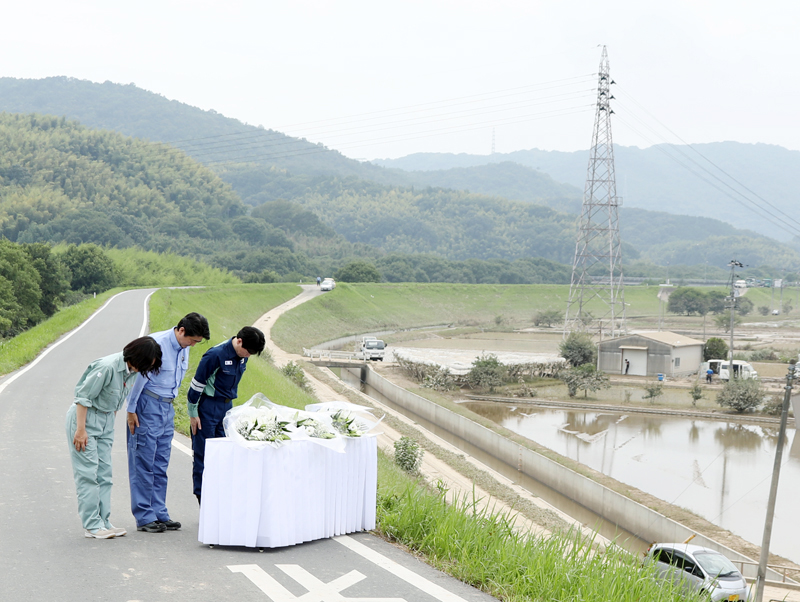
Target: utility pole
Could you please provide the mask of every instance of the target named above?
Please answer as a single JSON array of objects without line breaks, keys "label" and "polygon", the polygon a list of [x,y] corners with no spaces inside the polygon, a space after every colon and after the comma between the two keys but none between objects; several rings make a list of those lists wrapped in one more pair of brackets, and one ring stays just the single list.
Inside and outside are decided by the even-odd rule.
[{"label": "utility pole", "polygon": [[[601,339],[604,320],[608,323],[609,334],[612,338],[619,332],[626,332],[623,275],[618,210],[622,203],[616,192],[611,116],[614,112],[609,105],[613,97],[609,87],[615,83],[610,77],[607,51],[604,45],[598,75],[598,94],[593,135],[573,266],[569,299],[565,319],[564,336],[573,330],[587,330],[593,321],[600,328]],[[599,315],[593,316],[589,311],[590,305]]]},{"label": "utility pole", "polygon": [[730,321],[730,337],[729,360],[729,381],[734,378],[734,366],[733,362],[734,340],[735,307],[736,305],[736,289],[735,285],[736,279],[735,269],[738,267],[743,267],[743,263],[733,260],[728,264],[731,268],[730,293],[730,308],[731,312]]},{"label": "utility pole", "polygon": [[786,435],[786,428],[788,417],[788,411],[791,398],[792,384],[796,374],[796,360],[792,360],[787,376],[778,438],[770,490],[766,512],[766,516],[756,581],[756,587],[755,602],[762,602],[766,575],[776,499],[782,459],[782,453]]},{"label": "utility pole", "polygon": [[492,131],[492,138],[491,151],[491,155],[494,155],[495,153],[495,128],[493,128]]}]

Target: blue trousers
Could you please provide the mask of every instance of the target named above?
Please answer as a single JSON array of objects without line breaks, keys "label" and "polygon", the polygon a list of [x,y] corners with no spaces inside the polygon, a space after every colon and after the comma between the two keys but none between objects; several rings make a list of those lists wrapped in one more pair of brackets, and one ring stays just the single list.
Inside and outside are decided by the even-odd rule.
[{"label": "blue trousers", "polygon": [[202,478],[204,467],[205,441],[210,438],[225,437],[223,419],[228,410],[232,409],[232,400],[218,397],[207,397],[202,394],[198,404],[198,416],[202,425],[192,437],[193,461],[193,491],[195,495],[201,495],[202,489]]},{"label": "blue trousers", "polygon": [[131,509],[138,527],[154,521],[165,521],[170,519],[166,504],[167,482],[167,470],[170,458],[172,441],[174,432],[174,408],[171,402],[164,401],[142,394],[138,400],[136,412],[140,424],[132,436],[127,428],[128,461],[131,501]]}]

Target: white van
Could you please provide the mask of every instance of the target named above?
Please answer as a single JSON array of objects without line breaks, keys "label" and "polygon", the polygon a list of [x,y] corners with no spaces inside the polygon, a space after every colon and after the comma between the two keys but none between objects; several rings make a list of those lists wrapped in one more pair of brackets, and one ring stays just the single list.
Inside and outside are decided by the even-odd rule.
[{"label": "white van", "polygon": [[364,360],[372,360],[383,361],[385,354],[385,345],[384,341],[375,338],[367,337],[363,338],[361,348],[361,353]]},{"label": "white van", "polygon": [[[759,378],[757,372],[752,365],[745,361],[741,360],[733,360],[734,378],[755,379]],[[719,378],[721,380],[727,381],[730,377],[729,373],[730,369],[730,364],[728,360],[710,360],[709,365],[714,369],[713,363],[718,362],[718,369],[714,371],[718,372]]]}]

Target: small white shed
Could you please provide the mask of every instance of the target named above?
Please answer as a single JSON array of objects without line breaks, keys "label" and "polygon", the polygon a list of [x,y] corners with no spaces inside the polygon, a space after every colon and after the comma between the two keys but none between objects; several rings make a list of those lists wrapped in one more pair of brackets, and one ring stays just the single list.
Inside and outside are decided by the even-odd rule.
[{"label": "small white shed", "polygon": [[626,362],[629,362],[628,375],[654,376],[660,373],[669,376],[686,376],[697,372],[702,362],[704,342],[671,332],[661,331],[642,332],[600,342],[598,346],[598,369],[611,374],[624,374]]}]

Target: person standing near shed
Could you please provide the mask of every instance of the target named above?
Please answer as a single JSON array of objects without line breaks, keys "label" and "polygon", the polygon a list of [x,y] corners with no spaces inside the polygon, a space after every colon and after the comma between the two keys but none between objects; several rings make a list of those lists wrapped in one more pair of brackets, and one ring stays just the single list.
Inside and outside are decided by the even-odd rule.
[{"label": "person standing near shed", "polygon": [[627,358],[625,361],[624,374],[627,375],[630,367],[630,362]]},{"label": "person standing near shed", "polygon": [[196,344],[211,337],[206,317],[194,312],[183,317],[174,328],[152,334],[162,350],[162,366],[158,375],[149,379],[137,378],[133,386],[127,405],[128,441],[128,462],[132,512],[135,518],[138,530],[151,533],[180,529],[180,522],[172,520],[166,507],[167,473],[174,430],[174,413],[173,400],[178,394],[180,386],[189,365],[189,349]]},{"label": "person standing near shed", "polygon": [[238,385],[245,371],[248,358],[252,355],[260,355],[265,346],[265,336],[259,329],[246,325],[234,337],[208,350],[201,359],[187,394],[187,407],[190,423],[193,454],[193,491],[200,504],[202,489],[202,478],[204,467],[205,443],[207,439],[225,436],[222,422],[225,415],[232,407],[232,400],[238,397]]},{"label": "person standing near shed", "polygon": [[86,369],[75,387],[74,400],[66,415],[66,431],[78,500],[78,508],[86,538],[107,539],[124,536],[128,532],[123,528],[114,527],[110,522],[110,510],[112,479],[112,462],[111,453],[114,437],[114,421],[116,413],[122,406],[138,374],[145,378],[150,374],[157,373],[161,365],[162,353],[159,344],[151,337],[141,337],[131,342],[120,352],[95,360]]}]

